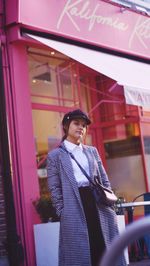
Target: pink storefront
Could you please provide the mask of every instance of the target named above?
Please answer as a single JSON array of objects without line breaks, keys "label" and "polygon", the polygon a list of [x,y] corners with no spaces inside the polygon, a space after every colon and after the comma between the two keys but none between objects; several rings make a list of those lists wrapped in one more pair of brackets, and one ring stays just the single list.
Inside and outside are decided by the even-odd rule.
[{"label": "pink storefront", "polygon": [[[41,195],[48,195],[45,162],[47,152],[57,145],[61,139],[62,133],[60,122],[65,112],[79,107],[88,112],[93,122],[88,132],[86,142],[97,146],[100,152],[113,187],[117,195],[131,201],[138,195],[150,190],[150,77],[150,18],[146,14],[142,14],[109,1],[89,0],[91,1],[60,0],[59,5],[56,0],[10,0],[1,7],[3,16],[1,36],[1,43],[5,94],[12,176],[12,183],[16,216],[16,223],[18,232],[25,251],[24,266],[36,266],[33,225],[40,222],[39,218],[32,203]],[[142,215],[143,210],[138,210],[136,215]]]}]

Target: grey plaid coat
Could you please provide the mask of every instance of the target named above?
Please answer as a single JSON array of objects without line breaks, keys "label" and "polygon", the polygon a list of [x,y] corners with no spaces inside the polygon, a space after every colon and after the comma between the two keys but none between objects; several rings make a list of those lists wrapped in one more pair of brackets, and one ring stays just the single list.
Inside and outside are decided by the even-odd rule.
[{"label": "grey plaid coat", "polygon": [[[60,218],[60,230],[59,253],[59,266],[91,266],[90,250],[89,243],[87,226],[86,221],[78,188],[74,175],[72,165],[69,154],[59,147],[48,153],[47,161],[48,179],[48,185],[51,195],[53,203],[57,213]],[[116,214],[111,208],[107,207],[98,207],[99,218],[105,242],[108,249],[112,240],[118,233],[117,223],[116,218]],[[102,181],[105,186],[109,187],[110,185],[109,181],[96,148],[95,147],[83,145],[83,148],[89,162],[90,174],[92,178],[98,171],[99,166]],[[118,262],[118,266],[122,266],[126,265],[123,255]],[[98,158],[98,164],[96,163]]]}]

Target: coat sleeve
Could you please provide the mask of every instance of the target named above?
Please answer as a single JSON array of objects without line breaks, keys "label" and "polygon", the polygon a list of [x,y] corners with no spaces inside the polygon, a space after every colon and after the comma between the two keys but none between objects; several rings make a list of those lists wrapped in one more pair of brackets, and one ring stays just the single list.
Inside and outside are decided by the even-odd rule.
[{"label": "coat sleeve", "polygon": [[97,149],[94,147],[94,153],[96,160],[98,164],[98,168],[100,173],[100,176],[102,184],[106,187],[111,188],[111,185],[106,172],[104,168],[103,164]]},{"label": "coat sleeve", "polygon": [[56,157],[49,153],[47,157],[47,166],[48,184],[48,188],[50,192],[53,205],[56,210],[57,215],[60,216],[63,208],[63,201],[62,190],[61,181],[60,177],[58,164],[60,163],[54,158]]}]

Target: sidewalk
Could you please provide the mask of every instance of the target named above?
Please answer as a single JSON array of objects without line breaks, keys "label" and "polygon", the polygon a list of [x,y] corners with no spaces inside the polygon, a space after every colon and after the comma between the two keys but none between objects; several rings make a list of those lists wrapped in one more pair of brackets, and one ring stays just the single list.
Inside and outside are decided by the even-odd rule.
[{"label": "sidewalk", "polygon": [[9,266],[8,258],[6,257],[0,257],[0,266]]},{"label": "sidewalk", "polygon": [[128,265],[131,266],[150,266],[150,259],[144,259],[144,260],[136,262],[132,262]]}]

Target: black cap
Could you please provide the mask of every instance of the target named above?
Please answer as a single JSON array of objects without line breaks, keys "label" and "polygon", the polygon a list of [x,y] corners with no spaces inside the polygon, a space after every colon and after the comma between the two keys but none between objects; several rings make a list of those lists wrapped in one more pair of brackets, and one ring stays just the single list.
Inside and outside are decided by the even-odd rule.
[{"label": "black cap", "polygon": [[76,110],[66,113],[63,118],[62,123],[63,127],[67,122],[70,122],[75,119],[78,118],[83,119],[85,120],[87,125],[91,124],[91,122],[87,114],[80,110],[81,109],[76,109]]}]

